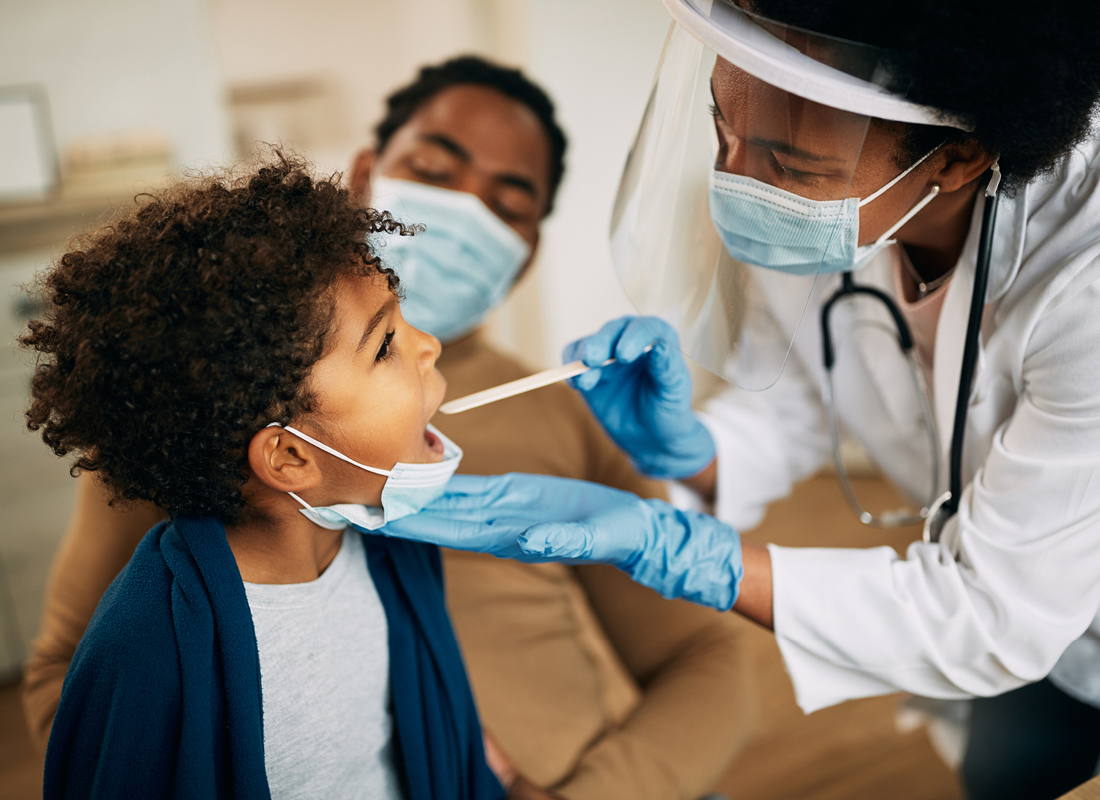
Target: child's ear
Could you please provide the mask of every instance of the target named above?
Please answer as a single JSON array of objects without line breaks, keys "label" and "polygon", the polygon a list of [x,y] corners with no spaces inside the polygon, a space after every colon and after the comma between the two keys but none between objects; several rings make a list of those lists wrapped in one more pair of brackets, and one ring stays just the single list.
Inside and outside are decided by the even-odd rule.
[{"label": "child's ear", "polygon": [[267,427],[258,432],[251,440],[248,450],[249,465],[254,475],[264,484],[277,491],[298,493],[314,487],[320,483],[322,475],[317,461],[310,455],[312,448],[307,447],[305,442],[282,427]]},{"label": "child's ear", "polygon": [[359,151],[356,155],[348,174],[348,185],[350,197],[354,202],[362,204],[369,193],[370,172],[375,160],[376,154],[372,148],[366,148]]}]

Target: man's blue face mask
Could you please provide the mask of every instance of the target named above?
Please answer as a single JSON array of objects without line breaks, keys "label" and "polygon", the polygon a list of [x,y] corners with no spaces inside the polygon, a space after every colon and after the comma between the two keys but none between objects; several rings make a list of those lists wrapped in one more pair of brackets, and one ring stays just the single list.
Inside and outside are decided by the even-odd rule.
[{"label": "man's blue face mask", "polygon": [[475,196],[409,181],[377,177],[371,183],[372,207],[389,212],[401,222],[423,224],[425,229],[414,236],[388,236],[379,252],[385,266],[392,268],[400,278],[405,296],[401,313],[410,324],[435,336],[446,344],[472,331],[490,310],[504,299],[520,270],[530,257],[530,246]]},{"label": "man's blue face mask", "polygon": [[862,200],[854,197],[831,201],[822,201],[807,199],[752,178],[713,170],[710,179],[710,208],[712,220],[730,256],[745,263],[795,275],[846,272],[863,265],[894,240],[889,238],[940,192],[937,185],[907,213],[872,244],[858,247],[859,209],[882,195],[937,151],[937,146],[880,189]]}]

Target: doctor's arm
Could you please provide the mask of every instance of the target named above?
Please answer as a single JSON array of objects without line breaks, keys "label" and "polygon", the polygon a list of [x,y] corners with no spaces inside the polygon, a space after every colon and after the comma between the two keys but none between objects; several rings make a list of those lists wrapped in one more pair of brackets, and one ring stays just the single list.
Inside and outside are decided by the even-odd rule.
[{"label": "doctor's arm", "polygon": [[594,483],[550,476],[513,473],[496,476],[457,475],[450,480],[446,493],[419,513],[387,524],[378,533],[441,546],[530,562],[600,563],[612,565],[667,599],[684,599],[720,610],[728,610],[736,604],[745,615],[767,626],[770,622],[771,592],[768,576],[769,554],[760,547],[748,547],[748,563],[753,570],[744,599],[739,599],[744,572],[741,539],[736,530],[711,516]]}]

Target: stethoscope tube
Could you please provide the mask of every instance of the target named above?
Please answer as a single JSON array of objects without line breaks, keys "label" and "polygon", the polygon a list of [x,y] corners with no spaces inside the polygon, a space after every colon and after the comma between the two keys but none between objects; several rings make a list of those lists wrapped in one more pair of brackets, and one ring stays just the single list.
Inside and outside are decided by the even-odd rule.
[{"label": "stethoscope tube", "polygon": [[982,320],[986,297],[993,236],[998,207],[996,195],[985,197],[977,261],[969,313],[952,434],[949,474],[949,497],[943,502],[944,522],[956,513],[962,491],[962,455],[969,402],[978,360]]},{"label": "stethoscope tube", "polygon": [[832,306],[846,295],[865,294],[874,297],[881,301],[891,314],[898,332],[899,344],[902,351],[907,354],[912,350],[913,344],[910,330],[898,307],[886,293],[874,287],[855,284],[851,272],[843,272],[842,277],[842,287],[828,299],[822,308],[820,319],[824,365],[827,371],[831,371],[835,363],[835,355],[830,328],[828,323]]},{"label": "stethoscope tube", "polygon": [[851,508],[861,522],[872,527],[894,527],[920,523],[926,519],[937,498],[932,495],[915,515],[902,509],[875,514],[864,509],[849,478],[842,458],[833,376],[836,354],[830,323],[832,309],[846,296],[864,295],[879,301],[887,310],[893,322],[900,350],[908,365],[921,408],[932,461],[932,475],[931,490],[935,491],[939,484],[939,438],[933,411],[930,406],[927,389],[913,352],[914,346],[911,332],[902,313],[891,297],[876,287],[856,284],[850,271],[842,274],[842,285],[822,307],[820,317],[822,348],[826,379],[823,390],[835,466],[841,488]]},{"label": "stethoscope tube", "polygon": [[[962,490],[962,455],[970,396],[978,362],[982,320],[987,290],[993,238],[997,212],[997,194],[987,194],[984,203],[977,259],[952,430],[949,466],[949,489],[926,510],[923,540],[930,542],[938,541],[943,525],[957,512]],[[879,299],[888,310],[895,323],[902,352],[909,356],[913,346],[911,332],[899,309],[890,297],[877,288],[856,284],[850,271],[842,274],[842,286],[823,304],[820,318],[824,366],[831,386],[831,375],[835,360],[835,351],[828,321],[833,306],[843,297],[856,294],[865,294]],[[870,524],[864,517],[869,515],[863,514],[860,521]]]}]

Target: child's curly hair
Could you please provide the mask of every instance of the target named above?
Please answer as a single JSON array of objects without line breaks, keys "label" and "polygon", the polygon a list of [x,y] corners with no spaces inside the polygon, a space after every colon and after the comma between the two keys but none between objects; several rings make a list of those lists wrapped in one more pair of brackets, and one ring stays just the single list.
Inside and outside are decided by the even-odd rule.
[{"label": "child's curly hair", "polygon": [[306,377],[324,351],[333,306],[332,287],[338,277],[379,275],[396,291],[398,278],[375,257],[369,237],[378,233],[412,233],[387,214],[354,205],[337,177],[316,178],[306,161],[275,149],[252,168],[189,179],[140,203],[62,256],[38,282],[47,309],[19,341],[37,354],[26,421],[58,455],[79,454],[72,471],[94,471],[116,499],[151,501],[172,516],[214,516],[229,524],[241,518],[248,445],[254,433],[273,420],[286,424],[312,407]]}]

